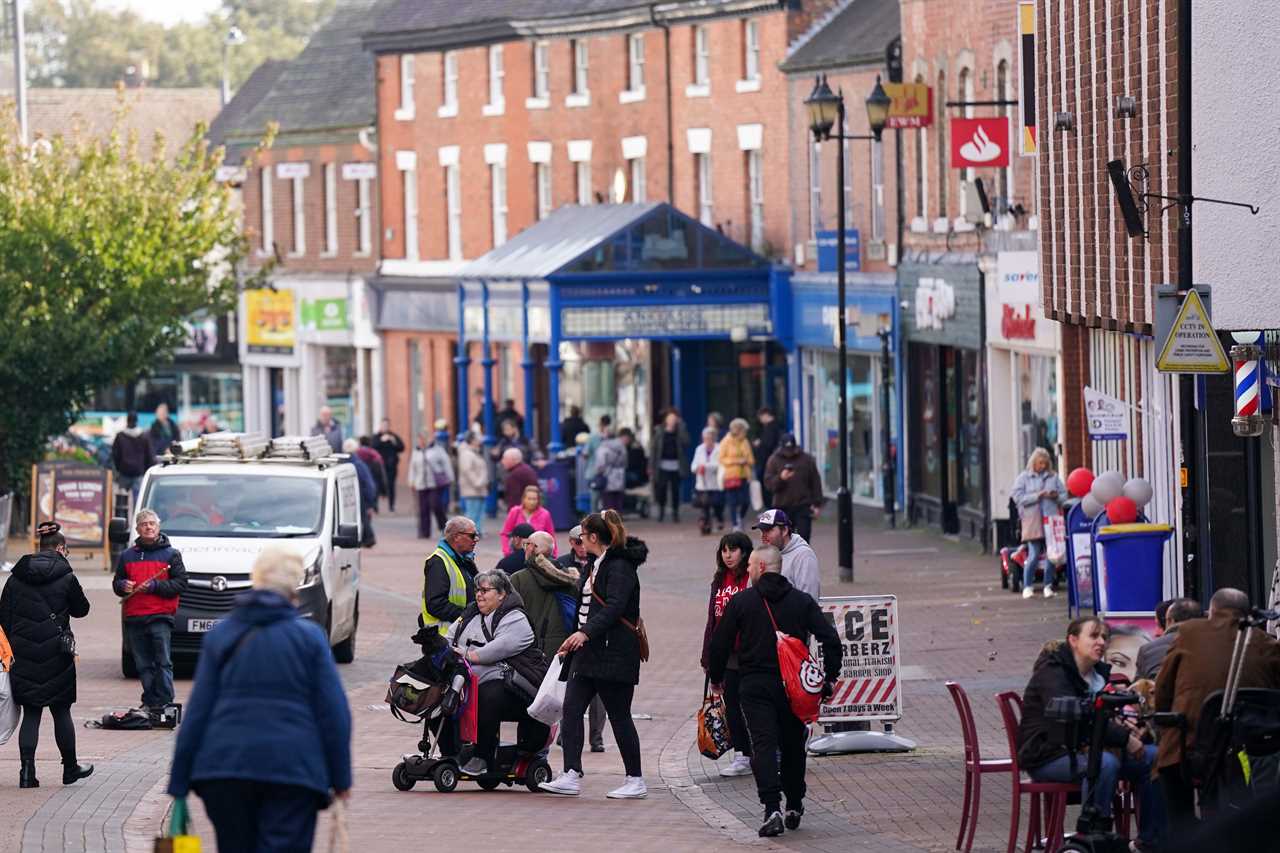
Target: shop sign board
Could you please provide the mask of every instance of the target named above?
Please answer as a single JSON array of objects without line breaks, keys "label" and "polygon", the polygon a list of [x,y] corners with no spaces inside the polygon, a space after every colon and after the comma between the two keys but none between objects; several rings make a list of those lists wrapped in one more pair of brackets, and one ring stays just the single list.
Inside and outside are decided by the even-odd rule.
[{"label": "shop sign board", "polygon": [[1209,320],[1208,313],[1197,291],[1193,289],[1187,292],[1170,331],[1157,359],[1157,370],[1164,372],[1187,373],[1220,373],[1228,371],[1230,367],[1226,354]]},{"label": "shop sign board", "polygon": [[564,338],[599,338],[618,339],[632,337],[670,338],[687,337],[730,337],[742,331],[748,335],[773,334],[769,304],[742,304],[670,305],[637,305],[612,308],[596,307],[566,307],[561,310],[561,327]]},{"label": "shop sign board", "polygon": [[987,287],[987,333],[989,342],[1021,348],[1033,347],[1046,350],[1057,350],[1056,324],[1047,321],[1043,314],[1040,288],[1039,255],[1034,251],[998,252],[993,287]]},{"label": "shop sign board", "polygon": [[1020,126],[1020,156],[1036,156],[1038,151],[1037,134],[1035,41],[1036,43],[1036,0],[1020,0],[1018,7],[1020,42],[1020,75],[1021,83],[1019,100]]},{"label": "shop sign board", "polygon": [[1009,148],[1009,121],[1007,117],[985,117],[981,118],[955,118],[950,121],[951,168],[1007,168],[1010,163]]},{"label": "shop sign board", "polygon": [[[904,265],[899,268],[900,292],[904,307],[899,316],[905,338],[914,342],[976,349],[982,345],[982,290],[979,285],[977,266],[970,264],[929,264],[925,265]],[[987,299],[991,301],[994,288],[988,288]]]},{"label": "shop sign board", "polygon": [[350,327],[348,315],[348,300],[344,298],[327,298],[325,299],[303,299],[301,305],[301,323],[303,328],[318,331],[347,331]]},{"label": "shop sign board", "polygon": [[902,717],[901,663],[897,598],[893,595],[823,597],[819,603],[825,617],[836,629],[843,647],[840,677],[835,686],[830,702],[821,705],[818,722],[825,724],[844,722],[881,720],[894,721]]},{"label": "shop sign board", "polygon": [[1127,440],[1129,436],[1129,418],[1127,406],[1123,401],[1088,386],[1084,386],[1083,393],[1085,403],[1088,432],[1091,440],[1097,441],[1118,440]]},{"label": "shop sign board", "polygon": [[[817,260],[818,272],[836,272],[838,267],[838,230],[820,230],[816,232]],[[846,252],[845,261],[845,271],[850,272],[861,271],[860,256],[860,237],[858,229],[852,228],[845,231]]]},{"label": "shop sign board", "polygon": [[246,345],[248,353],[292,355],[296,341],[294,294],[292,290],[286,289],[274,290],[265,288],[245,291],[246,333]]},{"label": "shop sign board", "polygon": [[883,90],[891,99],[891,104],[885,127],[891,129],[908,128],[923,128],[933,125],[933,90],[925,83],[882,83]]}]

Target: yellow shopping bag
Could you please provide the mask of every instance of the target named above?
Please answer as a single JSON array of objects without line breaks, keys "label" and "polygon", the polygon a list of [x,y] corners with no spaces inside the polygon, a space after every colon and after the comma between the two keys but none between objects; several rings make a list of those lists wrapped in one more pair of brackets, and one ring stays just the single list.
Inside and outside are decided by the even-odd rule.
[{"label": "yellow shopping bag", "polygon": [[199,837],[188,834],[188,813],[185,797],[177,797],[174,802],[171,817],[169,831],[166,836],[155,839],[153,853],[200,853],[201,849]]}]

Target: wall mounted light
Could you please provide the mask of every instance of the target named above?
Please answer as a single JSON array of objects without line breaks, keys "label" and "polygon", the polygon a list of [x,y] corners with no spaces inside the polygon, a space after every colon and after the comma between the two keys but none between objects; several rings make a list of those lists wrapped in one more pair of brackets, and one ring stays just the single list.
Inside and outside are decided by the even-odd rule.
[{"label": "wall mounted light", "polygon": [[1116,97],[1115,114],[1115,118],[1121,118],[1128,119],[1136,117],[1136,97],[1128,95],[1121,95]]},{"label": "wall mounted light", "polygon": [[1066,112],[1059,112],[1054,114],[1054,130],[1074,131],[1074,117],[1072,113]]}]

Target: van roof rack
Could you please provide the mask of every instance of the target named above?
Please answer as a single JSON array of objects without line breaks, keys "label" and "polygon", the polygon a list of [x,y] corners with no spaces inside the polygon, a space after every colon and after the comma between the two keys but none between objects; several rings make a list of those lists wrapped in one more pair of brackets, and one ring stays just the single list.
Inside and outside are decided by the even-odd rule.
[{"label": "van roof rack", "polygon": [[265,462],[326,467],[349,459],[346,454],[335,454],[324,436],[283,436],[270,439],[259,433],[252,433],[223,431],[204,435],[198,438],[174,442],[161,460],[165,464],[200,462]]}]

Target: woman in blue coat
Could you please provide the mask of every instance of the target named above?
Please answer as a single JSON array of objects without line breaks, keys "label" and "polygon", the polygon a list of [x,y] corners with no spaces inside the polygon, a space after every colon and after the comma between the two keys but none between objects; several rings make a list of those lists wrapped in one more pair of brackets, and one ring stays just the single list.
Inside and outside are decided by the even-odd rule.
[{"label": "woman in blue coat", "polygon": [[304,573],[301,556],[284,546],[271,546],[259,554],[251,573],[253,590],[242,596],[235,610],[205,636],[192,692],[177,740],[168,793],[183,798],[193,789],[202,799],[217,836],[218,849],[228,851],[311,851],[318,811],[334,796],[345,799],[352,784],[350,752],[351,720],[348,703],[323,629],[301,616],[294,604]]}]

